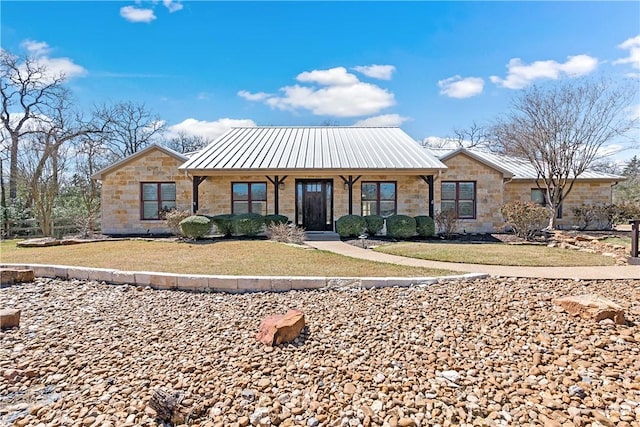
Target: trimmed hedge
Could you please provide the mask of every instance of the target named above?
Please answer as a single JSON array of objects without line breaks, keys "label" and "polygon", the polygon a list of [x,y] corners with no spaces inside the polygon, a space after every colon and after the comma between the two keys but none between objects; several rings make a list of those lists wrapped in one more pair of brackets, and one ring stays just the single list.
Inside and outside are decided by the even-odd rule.
[{"label": "trimmed hedge", "polygon": [[236,234],[251,237],[257,235],[263,228],[265,224],[264,216],[254,213],[245,213],[243,214],[235,215],[231,220],[233,232]]},{"label": "trimmed hedge", "polygon": [[232,214],[219,214],[221,215],[216,215],[210,218],[219,233],[225,235],[223,236],[228,237],[232,235],[233,231],[232,219],[236,216]]},{"label": "trimmed hedge", "polygon": [[194,215],[186,218],[182,220],[179,224],[182,233],[185,237],[195,239],[201,238],[208,234],[211,229],[211,223],[208,218],[203,216]]},{"label": "trimmed hedge", "polygon": [[402,239],[414,236],[416,233],[416,220],[412,217],[405,215],[393,215],[386,218],[387,224],[387,236],[394,238]]},{"label": "trimmed hedge", "polygon": [[266,226],[281,224],[286,224],[288,221],[288,217],[283,215],[271,214],[269,215],[265,215],[264,217],[264,221]]},{"label": "trimmed hedge", "polygon": [[378,234],[383,229],[384,223],[384,217],[377,215],[369,215],[364,217],[366,224],[366,232],[371,236]]},{"label": "trimmed hedge", "polygon": [[419,236],[424,237],[430,237],[434,236],[435,232],[435,224],[433,218],[426,216],[415,216],[416,226],[416,231]]},{"label": "trimmed hedge", "polygon": [[340,237],[344,237],[359,236],[365,231],[366,227],[366,220],[362,216],[356,215],[346,215],[339,218],[336,222],[336,230]]}]

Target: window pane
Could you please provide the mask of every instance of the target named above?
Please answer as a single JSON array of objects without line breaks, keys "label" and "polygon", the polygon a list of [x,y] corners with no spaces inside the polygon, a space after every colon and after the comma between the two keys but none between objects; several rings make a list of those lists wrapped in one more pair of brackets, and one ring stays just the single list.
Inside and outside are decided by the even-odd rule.
[{"label": "window pane", "polygon": [[455,210],[455,201],[442,201],[441,204],[441,211],[444,212],[448,210]]},{"label": "window pane", "polygon": [[297,200],[297,224],[302,224],[302,204],[303,184],[299,182],[296,184]]},{"label": "window pane", "polygon": [[381,199],[390,200],[395,200],[396,192],[396,187],[395,183],[380,183],[380,197]]},{"label": "window pane", "polygon": [[332,221],[332,183],[328,182],[325,184],[326,198],[326,225],[331,225]]},{"label": "window pane", "polygon": [[469,218],[474,216],[474,202],[470,201],[460,201],[458,205],[458,216],[461,218]]},{"label": "window pane", "polygon": [[459,199],[462,200],[472,200],[474,199],[475,191],[474,192],[475,187],[475,183],[469,182],[462,182],[460,183],[459,184]]},{"label": "window pane", "polygon": [[147,200],[149,201],[153,200],[157,200],[157,184],[144,183],[142,188],[143,190],[143,200]]},{"label": "window pane", "polygon": [[441,199],[444,200],[455,200],[456,198],[456,184],[452,182],[443,182],[441,185]]},{"label": "window pane", "polygon": [[251,206],[251,212],[254,213],[262,215],[266,215],[267,207],[267,206],[266,202],[262,201],[252,201]]},{"label": "window pane", "polygon": [[166,211],[168,211],[175,208],[176,206],[176,205],[175,201],[164,201],[163,199],[162,204],[162,209]]},{"label": "window pane", "polygon": [[251,184],[251,199],[254,200],[266,200],[267,195],[266,197],[267,192],[266,187],[266,183],[253,183],[255,184]]},{"label": "window pane", "polygon": [[387,217],[391,215],[395,214],[395,202],[393,201],[381,201],[380,204],[380,215],[384,217]]},{"label": "window pane", "polygon": [[164,201],[175,201],[176,199],[176,187],[175,183],[162,183],[160,184],[161,194],[161,200]]},{"label": "window pane", "polygon": [[235,201],[233,204],[233,213],[236,214],[248,213],[248,202],[244,201]]},{"label": "window pane", "polygon": [[377,213],[377,202],[373,201],[363,201],[362,204],[362,216],[378,214]]},{"label": "window pane", "polygon": [[248,200],[248,184],[246,183],[234,183],[233,186],[233,199],[234,201],[243,200]]},{"label": "window pane", "polygon": [[147,201],[143,202],[143,219],[157,219],[158,217],[158,206],[157,202],[153,201]]},{"label": "window pane", "polygon": [[544,195],[543,191],[539,189],[532,189],[531,192],[531,201],[538,204],[543,205],[545,204]]},{"label": "window pane", "polygon": [[362,186],[362,200],[376,200],[377,198],[377,185],[374,183],[363,183]]}]

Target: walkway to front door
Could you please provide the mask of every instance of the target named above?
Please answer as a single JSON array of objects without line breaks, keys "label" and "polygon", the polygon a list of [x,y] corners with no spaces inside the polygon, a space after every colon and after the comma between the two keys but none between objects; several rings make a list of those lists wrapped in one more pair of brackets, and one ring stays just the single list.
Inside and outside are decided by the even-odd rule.
[{"label": "walkway to front door", "polygon": [[296,211],[297,224],[302,226],[308,231],[329,231],[333,230],[333,181],[329,179],[325,180],[296,180]]}]

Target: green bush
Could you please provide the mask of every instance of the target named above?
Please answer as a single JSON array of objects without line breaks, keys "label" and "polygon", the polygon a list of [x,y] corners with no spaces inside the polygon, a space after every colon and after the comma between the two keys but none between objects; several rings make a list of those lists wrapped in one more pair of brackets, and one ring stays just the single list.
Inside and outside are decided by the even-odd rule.
[{"label": "green bush", "polygon": [[339,218],[336,222],[336,230],[340,237],[344,237],[359,236],[365,231],[366,227],[366,220],[362,216],[356,215],[346,215]]},{"label": "green bush", "polygon": [[188,217],[184,219],[179,223],[181,232],[185,237],[195,239],[202,238],[210,232],[211,227],[211,223],[208,218],[203,216],[194,215]]},{"label": "green bush", "polygon": [[393,215],[386,218],[387,225],[387,236],[394,238],[403,239],[414,236],[416,233],[416,220],[412,217],[405,215]]},{"label": "green bush", "polygon": [[233,232],[238,235],[247,236],[251,237],[256,235],[261,232],[265,224],[264,216],[254,213],[245,213],[243,214],[236,215],[231,219],[232,224]]},{"label": "green bush", "polygon": [[265,225],[268,227],[271,225],[276,224],[286,224],[288,221],[288,217],[283,215],[273,214],[269,214],[271,215],[265,215],[264,218]]},{"label": "green bush", "polygon": [[369,215],[364,217],[366,224],[366,232],[371,236],[378,234],[383,229],[384,223],[384,217],[377,215]]},{"label": "green bush", "polygon": [[619,203],[615,204],[587,205],[584,204],[579,207],[572,208],[574,215],[577,221],[577,225],[580,230],[612,230],[616,225],[626,223],[632,219],[640,218],[640,205],[632,203]]},{"label": "green bush", "polygon": [[426,216],[415,216],[416,224],[416,231],[419,236],[424,237],[430,237],[434,236],[435,232],[435,224],[433,218]]},{"label": "green bush", "polygon": [[222,234],[226,237],[232,236],[233,231],[232,220],[234,216],[233,214],[222,214],[211,217],[211,221],[215,226],[218,233]]},{"label": "green bush", "polygon": [[548,222],[549,218],[549,213],[546,208],[539,205],[533,202],[527,201],[512,201],[503,205],[501,209],[501,213],[504,218],[506,223],[512,228],[516,236],[529,240],[538,232],[543,229]]}]

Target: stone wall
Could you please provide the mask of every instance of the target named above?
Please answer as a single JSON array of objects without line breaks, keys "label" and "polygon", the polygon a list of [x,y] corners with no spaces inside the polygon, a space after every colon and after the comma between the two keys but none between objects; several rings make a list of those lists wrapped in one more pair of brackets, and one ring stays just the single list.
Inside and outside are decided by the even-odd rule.
[{"label": "stone wall", "polygon": [[192,185],[191,180],[177,169],[184,162],[158,149],[150,151],[144,155],[126,162],[118,168],[102,176],[101,204],[102,214],[101,231],[106,234],[131,234],[164,233],[170,232],[163,220],[141,220],[141,182],[176,182],[176,203],[178,209],[191,209],[191,193]]}]

